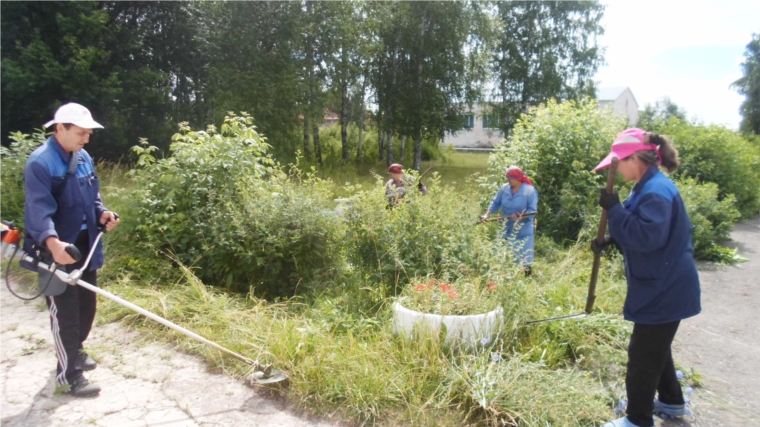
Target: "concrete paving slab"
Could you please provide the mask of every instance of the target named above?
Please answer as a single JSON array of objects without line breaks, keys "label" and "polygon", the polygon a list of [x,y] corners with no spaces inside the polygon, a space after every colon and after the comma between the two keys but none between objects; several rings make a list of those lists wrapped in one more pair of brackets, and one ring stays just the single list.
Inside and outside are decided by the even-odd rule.
[{"label": "concrete paving slab", "polygon": [[29,302],[20,301],[9,293],[4,283],[0,283],[0,377],[3,399],[0,405],[0,423],[4,427],[66,427],[73,426],[132,427],[159,426],[164,427],[234,426],[281,427],[334,427],[338,425],[297,415],[282,404],[230,377],[209,371],[201,358],[181,353],[164,344],[141,340],[138,332],[117,324],[96,325],[85,345],[98,363],[98,368],[85,374],[91,383],[101,386],[102,390],[98,396],[90,398],[76,398],[65,394],[55,395],[55,356],[47,311],[42,299]]}]

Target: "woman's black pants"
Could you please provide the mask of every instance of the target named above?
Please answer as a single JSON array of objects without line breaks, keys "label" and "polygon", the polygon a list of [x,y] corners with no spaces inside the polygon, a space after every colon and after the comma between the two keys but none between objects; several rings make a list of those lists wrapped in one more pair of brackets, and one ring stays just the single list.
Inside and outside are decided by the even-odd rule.
[{"label": "woman's black pants", "polygon": [[671,346],[681,321],[671,323],[654,325],[635,324],[628,348],[628,362],[626,380],[626,387],[628,402],[626,413],[628,420],[640,427],[654,427],[653,410],[655,392],[657,392],[662,403],[673,404],[685,404],[680,384],[677,377],[671,351]]}]

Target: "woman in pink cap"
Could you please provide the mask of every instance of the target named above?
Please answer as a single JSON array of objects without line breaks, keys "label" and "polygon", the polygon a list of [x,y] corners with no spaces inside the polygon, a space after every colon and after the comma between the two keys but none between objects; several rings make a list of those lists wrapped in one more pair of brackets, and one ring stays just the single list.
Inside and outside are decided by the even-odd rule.
[{"label": "woman in pink cap", "polygon": [[613,142],[611,152],[594,170],[599,170],[609,167],[613,157],[619,158],[618,171],[626,181],[636,181],[628,199],[621,204],[617,192],[607,195],[605,189],[600,190],[599,205],[607,210],[610,234],[600,246],[592,241],[592,250],[597,254],[614,243],[624,256],[628,289],[623,311],[625,319],[635,323],[629,343],[626,381],[627,401],[626,416],[608,423],[603,427],[650,427],[654,425],[653,414],[664,414],[671,417],[684,416],[687,410],[672,358],[671,346],[681,320],[696,315],[701,311],[699,278],[695,264],[691,234],[691,223],[677,188],[671,180],[660,171],[659,165],[671,173],[679,164],[677,151],[666,137],[634,128],[620,133]]},{"label": "woman in pink cap", "polygon": [[518,166],[510,166],[505,173],[508,183],[500,188],[486,213],[481,217],[481,221],[487,219],[491,213],[500,210],[503,217],[508,217],[505,227],[504,239],[508,240],[511,244],[516,256],[516,261],[522,263],[527,277],[532,274],[531,266],[534,258],[534,221],[537,211],[538,193],[530,180]]}]

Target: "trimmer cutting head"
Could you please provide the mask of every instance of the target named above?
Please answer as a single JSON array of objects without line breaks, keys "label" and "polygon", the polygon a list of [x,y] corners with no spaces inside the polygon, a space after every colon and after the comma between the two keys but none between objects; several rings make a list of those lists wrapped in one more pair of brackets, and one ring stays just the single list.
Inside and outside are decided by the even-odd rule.
[{"label": "trimmer cutting head", "polygon": [[288,377],[282,370],[272,369],[272,364],[264,366],[256,364],[255,371],[246,378],[247,382],[252,386],[256,386],[256,385],[272,387],[273,386],[283,386],[287,385]]}]

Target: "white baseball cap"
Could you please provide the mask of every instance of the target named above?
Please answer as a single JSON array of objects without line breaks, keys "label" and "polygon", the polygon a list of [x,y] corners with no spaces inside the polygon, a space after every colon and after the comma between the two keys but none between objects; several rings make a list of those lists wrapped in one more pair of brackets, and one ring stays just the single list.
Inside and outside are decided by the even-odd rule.
[{"label": "white baseball cap", "polygon": [[67,124],[65,123],[73,124],[82,128],[88,129],[103,128],[103,126],[93,120],[90,111],[85,107],[79,104],[73,103],[69,103],[59,107],[55,114],[54,119],[46,123],[44,126],[46,128],[54,124],[60,123]]}]

